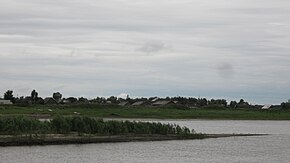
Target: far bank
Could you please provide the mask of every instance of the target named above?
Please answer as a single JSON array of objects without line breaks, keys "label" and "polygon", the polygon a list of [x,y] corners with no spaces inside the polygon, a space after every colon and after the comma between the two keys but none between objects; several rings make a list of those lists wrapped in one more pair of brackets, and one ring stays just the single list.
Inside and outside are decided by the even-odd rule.
[{"label": "far bank", "polygon": [[50,105],[52,106],[42,105],[19,106],[13,105],[9,106],[5,105],[0,106],[0,116],[8,116],[23,115],[31,117],[40,118],[51,118],[56,115],[70,116],[75,115],[79,115],[92,117],[105,118],[143,118],[166,119],[209,119],[232,120],[290,120],[290,110],[269,110],[251,109],[239,108],[233,109],[222,107],[187,108],[183,107],[152,107],[138,106],[134,107],[130,106],[104,105],[93,105],[87,104],[85,105]]}]

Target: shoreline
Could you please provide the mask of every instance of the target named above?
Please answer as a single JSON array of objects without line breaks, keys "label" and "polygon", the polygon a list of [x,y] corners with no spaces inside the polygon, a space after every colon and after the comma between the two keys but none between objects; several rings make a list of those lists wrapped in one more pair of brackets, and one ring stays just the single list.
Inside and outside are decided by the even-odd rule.
[{"label": "shoreline", "polygon": [[[289,119],[249,119],[229,118],[188,118],[189,117],[184,118],[176,117],[177,118],[167,117],[126,117],[118,116],[120,117],[112,116],[103,116],[105,117],[92,116],[91,118],[101,119],[108,120],[148,120],[159,121],[157,120],[166,121],[173,121],[180,120],[178,121],[195,120],[202,120],[206,121],[210,120],[219,121],[227,120],[232,121],[290,121]],[[32,114],[24,114],[24,116],[41,120],[51,119],[56,115],[40,114],[36,114],[38,115]],[[11,117],[16,116],[15,114],[0,114],[0,117]],[[69,115],[64,115],[68,117],[74,116],[76,115],[73,114]]]},{"label": "shoreline", "polygon": [[21,146],[44,145],[54,145],[75,144],[79,144],[102,143],[106,143],[129,142],[136,142],[157,141],[180,140],[190,140],[199,139],[218,138],[230,137],[247,136],[264,136],[269,134],[200,134],[178,135],[159,135],[155,134],[151,135],[138,134],[118,135],[83,135],[71,134],[67,135],[61,134],[46,134],[48,135],[30,136],[22,136],[4,135],[0,135],[0,146],[4,147],[7,146]]}]

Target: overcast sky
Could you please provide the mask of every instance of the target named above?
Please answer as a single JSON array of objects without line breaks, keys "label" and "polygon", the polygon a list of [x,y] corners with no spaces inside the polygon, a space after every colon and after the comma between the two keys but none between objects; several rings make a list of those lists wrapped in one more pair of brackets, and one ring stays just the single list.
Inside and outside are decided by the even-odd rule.
[{"label": "overcast sky", "polygon": [[290,98],[290,1],[284,0],[131,0],[59,0],[55,1],[47,0],[0,0],[0,91],[1,97],[8,88],[14,90],[14,96],[24,96],[29,95],[32,89],[36,89],[41,97],[51,96],[53,92],[60,91],[64,96],[89,97],[117,95],[127,92],[131,97],[170,96],[187,96],[213,98],[224,98],[228,100],[238,100],[242,98],[252,103],[282,103]]}]

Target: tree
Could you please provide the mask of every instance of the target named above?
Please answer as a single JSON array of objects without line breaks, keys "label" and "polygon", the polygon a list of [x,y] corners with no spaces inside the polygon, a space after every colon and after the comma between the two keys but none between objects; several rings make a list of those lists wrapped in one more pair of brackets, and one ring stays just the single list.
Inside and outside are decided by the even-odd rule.
[{"label": "tree", "polygon": [[241,98],[238,104],[242,105],[246,102],[242,99]]},{"label": "tree", "polygon": [[231,101],[230,104],[230,108],[236,108],[238,104],[236,101]]},{"label": "tree", "polygon": [[221,105],[226,106],[227,106],[227,101],[225,99],[221,99],[220,101]]},{"label": "tree", "polygon": [[285,110],[288,109],[290,109],[290,103],[288,102],[285,102],[281,103],[281,108]]},{"label": "tree", "polygon": [[113,96],[112,96],[108,98],[107,97],[107,101],[110,101],[114,104],[118,103],[117,102],[117,97]]},{"label": "tree", "polygon": [[4,94],[4,99],[6,100],[10,100],[13,104],[15,100],[15,98],[13,96],[13,91],[11,90],[7,90]]},{"label": "tree", "polygon": [[81,97],[77,100],[81,103],[85,103],[88,102],[88,99],[83,97]]},{"label": "tree", "polygon": [[196,105],[197,101],[197,99],[195,98],[189,98],[188,101],[189,104],[192,105]]},{"label": "tree", "polygon": [[199,98],[197,102],[198,105],[201,106],[205,106],[209,103],[208,102],[206,98]]},{"label": "tree", "polygon": [[62,94],[58,92],[54,92],[56,93],[53,93],[53,98],[58,102],[60,102],[62,97]]},{"label": "tree", "polygon": [[31,93],[31,100],[33,104],[36,103],[36,102],[38,98],[38,94],[34,89]]},{"label": "tree", "polygon": [[237,107],[240,108],[250,108],[251,106],[252,105],[248,105],[250,104],[242,99],[240,99],[240,101],[238,103]]}]

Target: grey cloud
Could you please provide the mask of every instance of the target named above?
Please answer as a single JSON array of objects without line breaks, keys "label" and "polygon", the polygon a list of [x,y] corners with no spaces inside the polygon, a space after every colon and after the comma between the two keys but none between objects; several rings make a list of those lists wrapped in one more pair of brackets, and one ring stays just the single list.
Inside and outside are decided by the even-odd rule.
[{"label": "grey cloud", "polygon": [[0,93],[7,89],[16,89],[18,94],[27,94],[27,90],[32,88],[39,89],[39,93],[45,96],[51,95],[51,91],[62,91],[67,95],[84,95],[90,97],[101,95],[117,95],[123,92],[127,92],[133,96],[149,96],[153,95],[168,96],[178,95],[235,98],[243,97],[259,103],[268,102],[275,102],[289,98],[290,79],[286,74],[290,71],[289,47],[290,39],[289,2],[280,0],[265,0],[261,1],[243,0],[232,1],[224,0],[212,1],[206,0],[186,1],[172,0],[149,1],[121,0],[116,1],[108,0],[62,0],[56,1],[42,0],[14,0],[3,3],[0,8]]},{"label": "grey cloud", "polygon": [[154,42],[148,42],[143,45],[139,48],[135,49],[138,51],[141,51],[146,53],[149,54],[155,53],[160,51],[166,49],[166,45],[164,43],[160,42],[156,42],[152,41]]},{"label": "grey cloud", "polygon": [[[249,14],[255,16],[259,15],[260,16],[278,15],[285,14],[289,14],[286,6],[282,8],[280,7],[274,7],[268,6],[266,7],[249,7],[239,8],[237,7],[233,8],[229,8],[217,9],[218,12],[232,13],[239,14]],[[288,5],[290,5],[289,3]]]},{"label": "grey cloud", "polygon": [[222,63],[217,67],[218,73],[222,78],[227,79],[231,79],[229,78],[233,77],[234,73],[234,69],[232,64],[228,63]]}]

